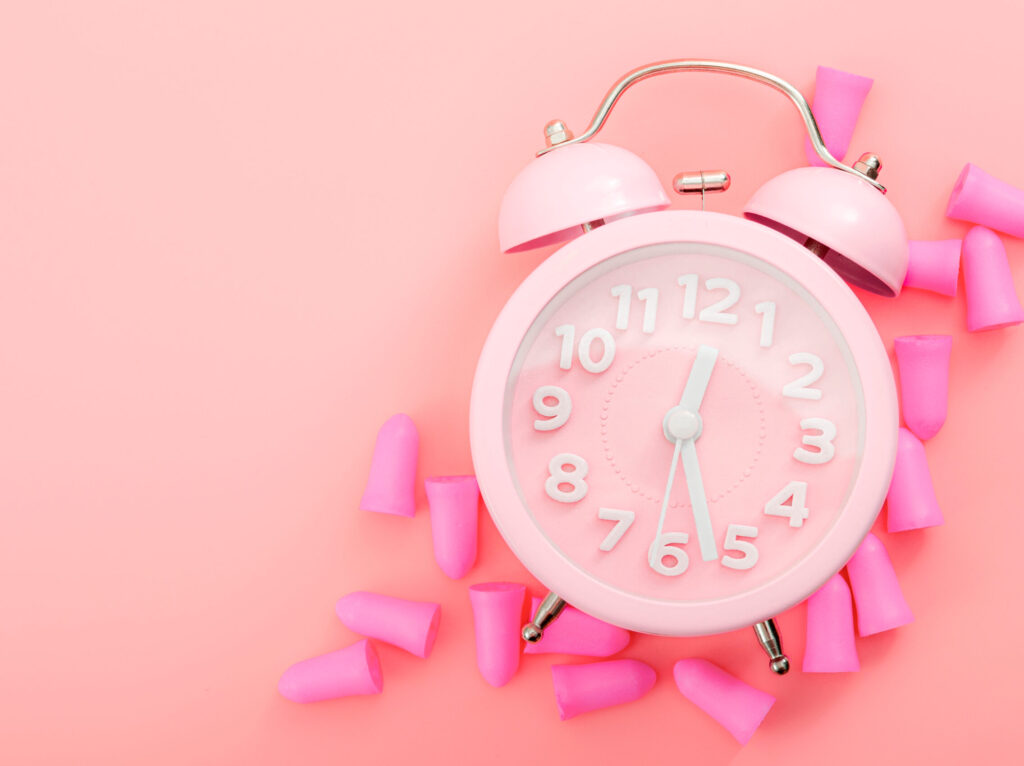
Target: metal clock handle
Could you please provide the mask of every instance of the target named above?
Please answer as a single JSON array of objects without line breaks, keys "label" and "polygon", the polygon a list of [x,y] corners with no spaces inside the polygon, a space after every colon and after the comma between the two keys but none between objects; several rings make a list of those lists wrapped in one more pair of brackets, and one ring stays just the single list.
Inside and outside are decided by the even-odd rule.
[{"label": "metal clock handle", "polygon": [[619,98],[630,86],[644,79],[668,73],[692,71],[722,73],[756,81],[767,85],[785,94],[796,107],[802,117],[811,143],[819,157],[830,166],[858,177],[884,193],[886,188],[869,174],[851,166],[846,165],[833,157],[825,145],[809,104],[799,90],[785,80],[764,71],[742,65],[718,61],[690,59],[682,59],[655,63],[638,68],[619,79],[610,89],[596,111],[587,130],[576,138],[562,121],[553,121],[546,126],[547,146],[536,153],[541,156],[557,148],[590,140],[600,131]]}]

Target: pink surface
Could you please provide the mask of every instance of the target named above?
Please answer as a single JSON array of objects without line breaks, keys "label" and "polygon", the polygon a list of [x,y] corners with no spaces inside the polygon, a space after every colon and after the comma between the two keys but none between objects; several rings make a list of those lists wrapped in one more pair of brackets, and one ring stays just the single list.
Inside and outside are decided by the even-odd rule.
[{"label": "pink surface", "polygon": [[[626,648],[630,641],[630,633],[623,629],[596,619],[572,607],[566,607],[559,616],[557,620],[545,628],[542,638],[537,642],[525,644],[524,650],[525,654],[567,654],[584,656],[605,657],[613,655]],[[540,603],[540,598],[533,597],[529,614],[534,615]]]},{"label": "pink surface", "polygon": [[807,620],[806,643],[801,671],[807,673],[824,673],[853,672],[861,670],[856,646],[851,591],[841,574],[836,574],[807,600]]},{"label": "pink surface", "polygon": [[[472,472],[466,431],[469,389],[478,350],[501,305],[549,250],[501,257],[495,227],[505,186],[541,145],[543,124],[559,116],[579,130],[612,80],[638,64],[679,55],[716,56],[778,72],[810,94],[819,62],[875,77],[852,146],[881,154],[889,193],[914,239],[962,238],[970,226],[944,218],[949,191],[966,161],[1024,187],[1023,100],[1006,81],[1019,68],[1023,8],[1001,0],[979,0],[948,14],[883,0],[858,3],[738,0],[728,3],[639,2],[607,14],[584,2],[352,4],[312,0],[272,4],[217,0],[165,3],[6,3],[0,13],[0,393],[0,487],[5,515],[0,545],[0,761],[39,764],[403,764],[443,757],[455,740],[469,758],[504,765],[536,761],[538,740],[558,762],[749,764],[1013,763],[1024,744],[1018,720],[1024,669],[1019,661],[1024,583],[1012,570],[1024,532],[1019,482],[1024,329],[968,335],[964,300],[909,289],[894,301],[861,294],[890,349],[897,334],[952,333],[949,418],[926,452],[947,523],[938,529],[889,535],[877,524],[917,618],[913,625],[859,640],[860,674],[802,675],[806,607],[796,607],[778,619],[795,670],[772,678],[748,630],[698,640],[636,636],[623,655],[652,665],[660,679],[643,700],[560,723],[551,696],[550,656],[525,656],[517,676],[501,690],[489,688],[477,673],[467,581],[520,580],[542,596],[481,513],[478,563],[468,579],[453,582],[435,566],[423,489],[414,519],[358,511],[377,429],[400,409],[413,416],[421,432],[420,476]],[[650,80],[629,91],[601,136],[644,157],[666,184],[683,169],[724,167],[734,175],[730,192],[707,197],[708,209],[736,213],[765,178],[806,162],[797,116],[783,96],[745,81],[697,75]],[[360,588],[443,604],[444,623],[429,661],[380,643],[385,693],[307,705],[289,703],[275,688],[288,665],[359,641],[332,613],[337,596]],[[696,654],[779,698],[757,735],[742,749],[678,694],[670,678],[674,661]],[[1024,291],[1024,241],[1006,236],[1011,276]],[[854,33],[855,19],[870,20],[870,37]],[[699,200],[672,198],[675,208],[699,209]]]},{"label": "pink surface", "polygon": [[942,525],[944,517],[937,499],[928,465],[926,450],[922,443],[909,429],[900,428],[896,462],[892,481],[887,498],[887,531],[898,532]]},{"label": "pink surface", "polygon": [[723,726],[741,745],[748,742],[776,701],[772,695],[748,684],[704,658],[688,658],[677,661],[673,670],[674,678],[679,691],[688,699]]},{"label": "pink surface", "polygon": [[649,692],[656,682],[656,672],[648,665],[637,660],[623,659],[603,662],[568,665],[553,665],[551,669],[556,701],[560,718],[565,721],[580,714],[637,700]]},{"label": "pink surface", "polygon": [[335,606],[336,615],[349,629],[359,634],[378,639],[403,649],[419,657],[427,658],[430,654],[437,636],[441,615],[440,604],[413,601],[370,592],[353,592],[339,599]]},{"label": "pink surface", "polygon": [[480,499],[479,490],[475,477],[471,476],[428,477],[424,484],[429,505],[434,557],[439,567],[451,578],[458,579],[466,575],[475,563],[477,554],[479,509]]}]

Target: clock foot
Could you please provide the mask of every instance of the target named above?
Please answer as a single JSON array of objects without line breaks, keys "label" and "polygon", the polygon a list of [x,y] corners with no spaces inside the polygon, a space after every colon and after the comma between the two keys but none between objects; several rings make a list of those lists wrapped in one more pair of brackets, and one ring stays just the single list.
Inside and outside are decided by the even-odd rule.
[{"label": "clock foot", "polygon": [[555,620],[566,606],[566,602],[553,592],[549,592],[539,605],[531,621],[522,627],[522,639],[534,644],[542,638],[544,629]]},{"label": "clock foot", "polygon": [[781,639],[773,619],[754,624],[754,630],[760,645],[768,655],[770,659],[770,668],[775,674],[782,675],[788,673],[791,664],[782,650]]}]

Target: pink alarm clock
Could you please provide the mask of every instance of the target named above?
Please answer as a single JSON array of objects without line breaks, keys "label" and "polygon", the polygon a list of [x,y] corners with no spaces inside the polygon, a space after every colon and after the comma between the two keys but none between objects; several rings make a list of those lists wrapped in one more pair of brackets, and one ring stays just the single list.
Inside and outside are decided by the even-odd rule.
[{"label": "pink alarm clock", "polygon": [[[671,636],[707,635],[753,625],[778,674],[789,669],[772,617],[805,599],[844,566],[869,530],[884,501],[893,468],[898,430],[897,398],[889,359],[870,317],[844,280],[877,293],[897,295],[907,269],[908,247],[903,225],[876,178],[880,164],[873,154],[848,167],[829,154],[807,102],[793,86],[766,72],[723,62],[685,60],[646,65],[613,85],[584,134],[576,138],[559,120],[548,124],[546,148],[512,181],[499,213],[501,248],[513,252],[564,242],[516,291],[497,319],[479,359],[472,396],[471,433],[474,466],[487,508],[516,557],[551,591],[522,633],[534,642],[566,603],[607,622],[636,631]],[[827,166],[793,169],[765,184],[744,208],[744,219],[705,211],[666,211],[670,201],[653,171],[637,155],[613,146],[590,142],[625,89],[642,78],[673,71],[715,71],[768,83],[788,96],[801,113],[813,146]],[[729,187],[724,171],[699,171],[676,176],[676,191],[704,194]]]}]

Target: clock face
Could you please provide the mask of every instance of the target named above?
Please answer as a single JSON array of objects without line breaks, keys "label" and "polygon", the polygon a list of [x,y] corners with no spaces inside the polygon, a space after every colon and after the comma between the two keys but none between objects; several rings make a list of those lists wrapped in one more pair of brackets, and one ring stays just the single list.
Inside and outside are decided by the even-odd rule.
[{"label": "clock face", "polygon": [[[755,622],[799,601],[844,564],[881,506],[891,469],[896,426],[895,397],[885,352],[856,298],[803,249],[768,231],[768,248],[785,257],[762,257],[726,235],[716,243],[659,239],[615,252],[579,269],[517,323],[516,342],[501,380],[499,434],[490,433],[481,484],[492,515],[517,553],[547,586],[596,616],[637,629],[680,634],[715,632]],[[493,472],[516,497],[494,497]],[[753,235],[760,226],[732,219],[744,233]],[[474,433],[474,458],[482,440]]]}]

